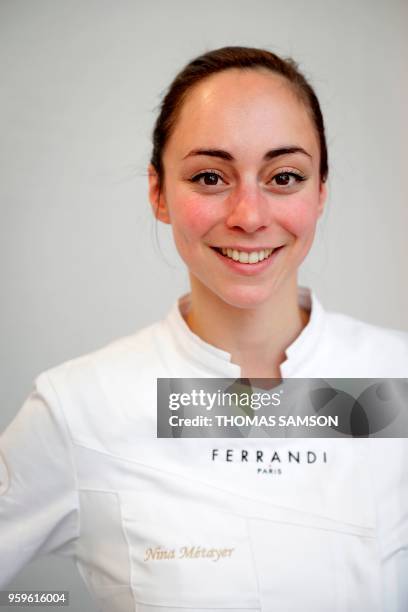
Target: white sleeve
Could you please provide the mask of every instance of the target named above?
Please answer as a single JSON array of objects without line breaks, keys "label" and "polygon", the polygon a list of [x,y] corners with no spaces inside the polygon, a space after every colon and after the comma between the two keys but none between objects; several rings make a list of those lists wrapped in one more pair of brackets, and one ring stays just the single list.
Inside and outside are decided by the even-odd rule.
[{"label": "white sleeve", "polygon": [[408,439],[394,438],[392,439],[371,439],[372,446],[374,491],[376,495],[377,533],[382,569],[383,612],[408,612]]},{"label": "white sleeve", "polygon": [[77,483],[72,451],[72,443],[58,399],[46,373],[42,373],[36,380],[34,388],[17,415],[0,437],[0,589],[8,584],[26,564],[36,556],[52,552],[67,554],[79,534],[79,503]]}]

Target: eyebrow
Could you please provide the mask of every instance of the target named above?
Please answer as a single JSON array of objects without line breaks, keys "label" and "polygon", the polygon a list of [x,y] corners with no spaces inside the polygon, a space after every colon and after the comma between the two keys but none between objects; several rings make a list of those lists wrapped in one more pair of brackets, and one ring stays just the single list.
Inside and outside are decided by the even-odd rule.
[{"label": "eyebrow", "polygon": [[[312,159],[312,155],[300,146],[284,146],[276,148],[267,151],[263,157],[263,161],[269,161],[277,157],[299,153],[303,154]],[[235,161],[235,158],[227,151],[220,149],[192,149],[183,159],[193,156],[205,156],[214,157],[229,161]]]}]

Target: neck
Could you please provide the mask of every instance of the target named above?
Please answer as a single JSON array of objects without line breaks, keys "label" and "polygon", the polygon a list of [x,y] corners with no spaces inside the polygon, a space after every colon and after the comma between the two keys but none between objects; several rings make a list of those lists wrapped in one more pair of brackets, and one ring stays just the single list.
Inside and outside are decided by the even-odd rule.
[{"label": "neck", "polygon": [[276,292],[270,300],[251,308],[238,308],[227,303],[210,291],[195,277],[191,275],[191,309],[187,316],[186,321],[191,330],[206,342],[230,353],[232,362],[241,366],[241,376],[247,378],[280,378],[280,365],[286,358],[285,352],[308,322],[308,313],[299,307],[298,302],[296,277]]}]

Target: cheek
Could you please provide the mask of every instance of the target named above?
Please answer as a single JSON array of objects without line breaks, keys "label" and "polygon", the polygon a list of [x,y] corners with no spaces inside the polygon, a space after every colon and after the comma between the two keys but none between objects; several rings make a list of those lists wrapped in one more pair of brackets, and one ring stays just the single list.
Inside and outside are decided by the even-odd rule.
[{"label": "cheek", "polygon": [[296,238],[306,240],[313,237],[318,217],[318,211],[315,199],[297,197],[285,202],[284,206],[280,209],[280,222],[285,229]]},{"label": "cheek", "polygon": [[171,208],[171,213],[173,228],[174,232],[184,241],[189,243],[205,235],[212,227],[216,221],[216,211],[213,206],[209,206],[208,202],[203,202],[203,199],[198,196],[194,197],[190,197],[187,199],[179,200],[174,202]]}]

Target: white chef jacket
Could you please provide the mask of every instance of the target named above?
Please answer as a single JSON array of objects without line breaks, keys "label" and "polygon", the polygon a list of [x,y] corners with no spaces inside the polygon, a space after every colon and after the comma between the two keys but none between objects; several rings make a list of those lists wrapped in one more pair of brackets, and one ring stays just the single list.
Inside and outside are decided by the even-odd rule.
[{"label": "white chef jacket", "polygon": [[[240,377],[240,369],[226,352],[205,342],[190,331],[182,315],[189,309],[189,294],[177,301],[165,319],[101,349],[48,370],[36,378],[34,390],[0,439],[0,587],[4,588],[20,569],[37,555],[51,552],[72,557],[102,612],[260,611],[265,612],[407,612],[408,606],[408,452],[406,439],[156,439],[156,378],[161,377]],[[408,334],[372,326],[342,315],[326,313],[314,296],[301,289],[300,302],[311,310],[310,322],[287,351],[287,359],[281,367],[283,377],[408,377]],[[289,452],[298,454],[300,462],[288,462]]]}]

